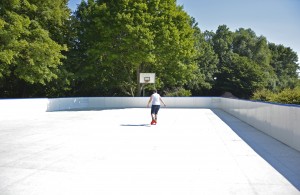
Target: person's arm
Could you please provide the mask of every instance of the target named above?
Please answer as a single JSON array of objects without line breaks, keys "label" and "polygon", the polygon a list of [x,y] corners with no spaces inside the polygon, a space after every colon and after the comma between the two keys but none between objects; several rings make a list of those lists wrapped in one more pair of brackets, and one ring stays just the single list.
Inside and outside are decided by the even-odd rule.
[{"label": "person's arm", "polygon": [[164,105],[166,108],[166,105],[162,99],[163,98],[159,97],[160,100]]},{"label": "person's arm", "polygon": [[148,108],[149,106],[150,102],[151,104],[152,99],[152,95],[151,95],[147,105]]}]

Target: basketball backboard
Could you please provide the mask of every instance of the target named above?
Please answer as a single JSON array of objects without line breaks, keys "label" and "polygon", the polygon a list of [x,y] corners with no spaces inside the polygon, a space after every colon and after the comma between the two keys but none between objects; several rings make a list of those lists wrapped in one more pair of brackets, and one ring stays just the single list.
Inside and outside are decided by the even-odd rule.
[{"label": "basketball backboard", "polygon": [[140,73],[140,83],[155,83],[155,73]]}]

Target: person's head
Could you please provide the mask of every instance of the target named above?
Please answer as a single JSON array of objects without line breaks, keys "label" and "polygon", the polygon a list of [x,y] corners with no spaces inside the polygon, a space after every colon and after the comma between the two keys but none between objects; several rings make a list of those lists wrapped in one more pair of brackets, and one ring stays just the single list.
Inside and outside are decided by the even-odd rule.
[{"label": "person's head", "polygon": [[153,93],[157,93],[157,90],[155,89],[154,88]]}]

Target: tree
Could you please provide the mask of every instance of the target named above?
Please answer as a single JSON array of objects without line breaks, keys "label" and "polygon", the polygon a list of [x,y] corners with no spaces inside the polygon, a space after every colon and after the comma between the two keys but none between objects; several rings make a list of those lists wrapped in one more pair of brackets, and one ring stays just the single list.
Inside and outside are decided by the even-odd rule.
[{"label": "tree", "polygon": [[192,83],[195,84],[191,87],[193,90],[193,95],[202,95],[206,93],[209,93],[209,91],[212,87],[215,81],[214,77],[217,72],[218,72],[217,65],[219,61],[218,62],[218,57],[216,53],[214,52],[213,47],[208,37],[210,36],[209,32],[202,33],[199,28],[195,25],[194,27],[195,31],[196,42],[195,44],[196,52],[197,50],[196,62],[198,66],[198,74],[196,74],[197,78],[198,78],[196,83]]},{"label": "tree", "polygon": [[222,91],[228,91],[241,98],[247,98],[251,97],[256,90],[263,88],[265,83],[264,80],[264,74],[260,66],[248,58],[240,56],[237,54],[231,54],[230,59],[224,67],[219,71],[223,73],[218,77],[218,80],[222,80],[222,85],[220,87]]},{"label": "tree", "polygon": [[147,10],[147,4],[142,1],[91,1],[81,3],[75,15],[79,25],[77,29],[78,33],[78,42],[74,52],[80,51],[81,53],[77,67],[75,67],[76,81],[89,95],[95,91],[94,95],[134,95],[137,87],[137,72],[139,67],[143,64],[151,63],[154,59],[151,50],[153,50],[153,35],[149,28],[151,24],[151,17]]},{"label": "tree", "polygon": [[192,18],[183,11],[183,7],[179,6],[176,6],[176,1],[172,0],[163,0],[158,3],[152,8],[154,13],[154,24],[152,29],[155,34],[154,45],[155,43],[155,50],[153,51],[155,55],[156,61],[153,67],[154,70],[158,75],[161,87],[168,91],[170,94],[174,89],[174,92],[183,87],[197,81],[198,72],[198,68],[195,60],[197,56],[195,45],[196,38],[194,33],[193,22]]},{"label": "tree", "polygon": [[271,55],[266,38],[262,36],[258,37],[256,36],[255,32],[250,29],[239,28],[234,34],[233,45],[233,52],[242,56],[249,58],[260,66],[265,75],[265,81],[266,87],[270,88],[271,89],[273,88],[276,80],[277,79],[273,69],[270,65]]},{"label": "tree", "polygon": [[292,49],[288,47],[284,47],[283,45],[277,45],[273,43],[269,43],[269,47],[271,52],[271,62],[270,64],[273,68],[276,74],[278,79],[276,83],[276,90],[279,91],[283,90],[285,88],[293,88],[297,85],[298,79],[298,75],[297,71],[299,70],[299,67],[297,63],[298,59],[297,55]]},{"label": "tree", "polygon": [[190,81],[190,77],[196,66],[190,61],[194,54],[194,43],[193,30],[190,24],[191,18],[183,11],[181,7],[176,6],[176,0],[131,1],[127,0],[122,1],[94,0],[81,3],[75,15],[79,25],[77,29],[78,35],[76,51],[81,51],[80,59],[78,61],[78,65],[75,69],[76,78],[76,82],[89,93],[97,91],[95,95],[140,95],[141,89],[138,80],[140,72],[156,72],[157,86],[164,88],[182,86]]},{"label": "tree", "polygon": [[218,72],[215,74],[216,80],[214,88],[215,93],[219,94],[228,91],[239,97],[248,98],[257,90],[270,85],[274,79],[274,75],[272,67],[270,65],[270,52],[268,48],[267,42],[265,37],[257,37],[251,29],[246,30],[242,28],[234,33],[230,31],[224,24],[218,28],[215,34],[213,34],[211,39],[215,51],[218,55],[219,59],[218,68]]},{"label": "tree", "polygon": [[212,44],[214,51],[217,54],[218,58],[218,62],[217,67],[218,71],[214,74],[214,78],[216,79],[213,86],[213,93],[216,95],[220,95],[225,92],[227,92],[223,90],[230,90],[228,89],[229,85],[225,87],[223,86],[225,82],[227,82],[223,80],[229,76],[227,71],[223,71],[228,67],[225,67],[231,64],[231,57],[233,53],[232,49],[233,35],[234,35],[229,29],[226,25],[220,25],[215,34],[211,33],[207,34],[207,38],[210,43]]},{"label": "tree", "polygon": [[216,54],[218,55],[219,59],[219,65],[220,65],[227,60],[227,54],[231,54],[233,52],[232,49],[232,45],[234,37],[234,33],[230,31],[228,27],[226,25],[223,25],[219,26],[215,34],[213,35],[212,40],[213,47]]},{"label": "tree", "polygon": [[26,91],[28,85],[38,84],[45,85],[58,77],[59,67],[62,63],[61,61],[64,57],[61,52],[67,49],[65,45],[54,40],[57,34],[51,34],[51,32],[59,32],[58,28],[63,25],[69,14],[66,0],[57,0],[54,4],[51,0],[45,1],[26,0],[20,1],[16,1],[4,0],[0,2],[0,47],[0,82],[1,96],[14,97],[25,97],[29,95]]}]

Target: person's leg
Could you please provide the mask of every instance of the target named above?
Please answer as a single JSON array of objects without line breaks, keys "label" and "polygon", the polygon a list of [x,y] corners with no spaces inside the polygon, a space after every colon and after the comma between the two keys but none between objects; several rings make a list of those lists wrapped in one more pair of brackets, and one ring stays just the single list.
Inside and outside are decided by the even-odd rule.
[{"label": "person's leg", "polygon": [[155,114],[151,114],[152,120],[153,121],[154,121],[156,117]]},{"label": "person's leg", "polygon": [[155,107],[156,106],[152,105],[151,110],[151,119],[152,117],[151,125],[154,124],[155,120]]},{"label": "person's leg", "polygon": [[158,104],[155,109],[155,113],[154,118],[156,124],[157,122],[157,120],[158,112],[160,108],[160,106]]}]

